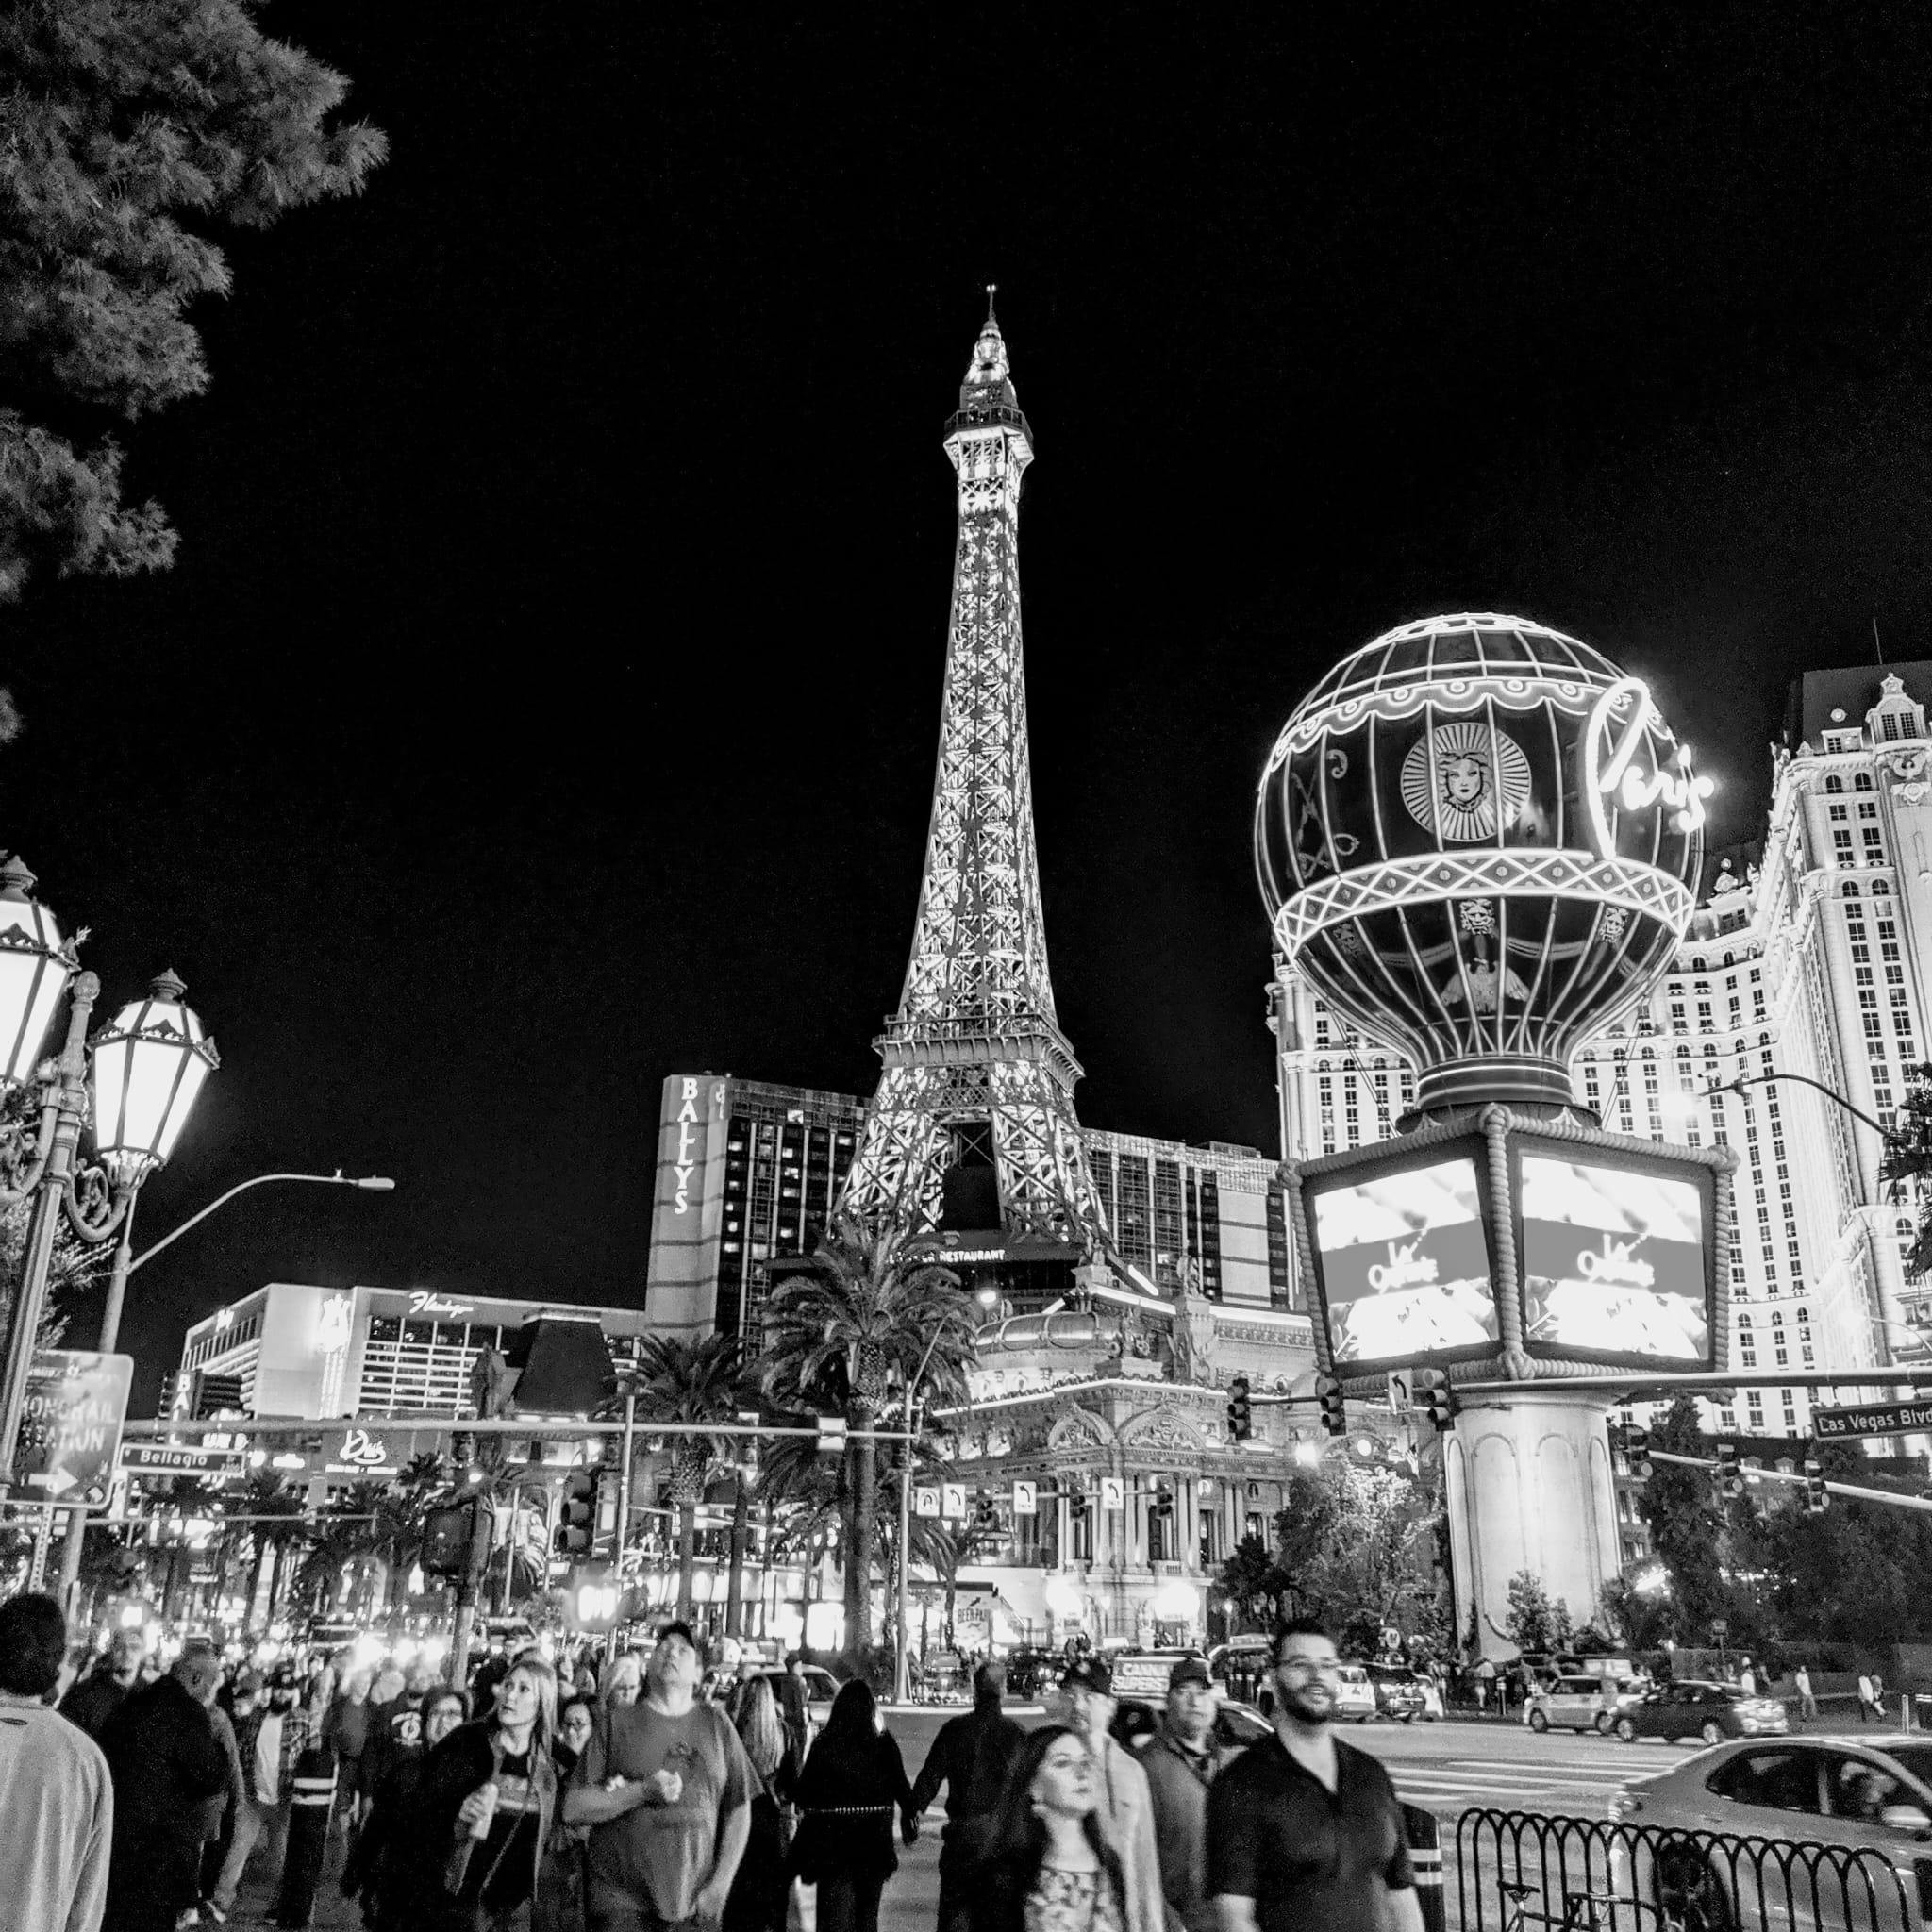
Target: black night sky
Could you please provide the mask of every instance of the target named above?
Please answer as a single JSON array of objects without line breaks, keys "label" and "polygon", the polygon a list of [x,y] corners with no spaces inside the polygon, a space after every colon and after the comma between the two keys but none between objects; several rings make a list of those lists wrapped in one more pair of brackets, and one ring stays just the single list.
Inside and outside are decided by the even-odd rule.
[{"label": "black night sky", "polygon": [[1577,633],[1647,677],[1720,784],[1718,838],[1755,831],[1789,676],[1835,662],[1930,655],[1932,29],[1921,8],[1554,8],[1190,9],[817,9],[275,6],[266,24],[344,70],[393,152],[365,195],[225,242],[235,291],[202,310],[214,390],[126,435],[130,494],[160,496],[183,535],[174,573],[113,585],[37,578],[8,620],[25,736],[5,754],[7,830],[117,1003],[172,963],[225,1056],[174,1164],[142,1195],[148,1240],[242,1176],[278,1167],[393,1174],[396,1194],[260,1191],[136,1276],[127,1330],[147,1404],[189,1319],[275,1277],[625,1302],[643,1291],[657,1094],[664,1074],[703,1068],[867,1092],[910,933],[931,784],[955,520],[941,436],[991,281],[1037,445],[1021,525],[1038,824],[1059,1017],[1087,1065],[1081,1116],[1106,1127],[1274,1145],[1265,928],[1248,858],[1253,786],[1273,734],[1320,670],[1387,625],[1442,608],[1510,609]]}]

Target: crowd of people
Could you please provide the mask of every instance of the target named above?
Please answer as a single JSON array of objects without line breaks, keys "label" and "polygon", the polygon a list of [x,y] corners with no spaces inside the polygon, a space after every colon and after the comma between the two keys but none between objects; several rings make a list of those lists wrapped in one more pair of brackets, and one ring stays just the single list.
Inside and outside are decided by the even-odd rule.
[{"label": "crowd of people", "polygon": [[1309,1621],[1284,1626],[1273,1654],[1274,1735],[1238,1754],[1216,1740],[1218,1687],[1198,1657],[1174,1663],[1159,1729],[1137,1751],[1117,1742],[1109,1663],[1091,1653],[1075,1658],[1039,1727],[1024,1731],[1005,1712],[1002,1666],[977,1667],[973,1707],[943,1724],[914,1778],[865,1681],[841,1686],[816,1738],[803,1674],[749,1661],[734,1674],[706,1672],[701,1643],[684,1624],[666,1624],[648,1650],[553,1660],[535,1648],[485,1660],[466,1690],[419,1672],[354,1670],[349,1656],[262,1675],[191,1642],[164,1672],[151,1673],[139,1634],[125,1631],[70,1689],[63,1621],[52,1598],[25,1593],[0,1608],[0,1890],[17,1924],[73,1932],[168,1932],[227,1921],[249,1873],[267,1880],[278,1926],[309,1925],[325,1866],[372,1932],[784,1932],[809,1887],[820,1932],[876,1932],[884,1889],[943,1789],[938,1932],[1268,1932],[1420,1926],[1398,1803],[1377,1761],[1334,1737],[1338,1656],[1327,1634]]}]

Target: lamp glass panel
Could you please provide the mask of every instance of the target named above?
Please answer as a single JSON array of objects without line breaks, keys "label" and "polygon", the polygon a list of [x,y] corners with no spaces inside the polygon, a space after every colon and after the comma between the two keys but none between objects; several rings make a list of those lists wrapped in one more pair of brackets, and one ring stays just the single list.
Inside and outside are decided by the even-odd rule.
[{"label": "lamp glass panel", "polygon": [[0,935],[12,942],[0,945],[0,1077],[20,1083],[31,1078],[71,970],[59,955],[60,938],[54,921],[45,908],[31,901],[0,900]]},{"label": "lamp glass panel", "polygon": [[181,1024],[182,1008],[158,1001],[142,1001],[124,1008],[94,1055],[96,1141],[102,1156],[164,1162],[172,1151],[209,1069]]}]

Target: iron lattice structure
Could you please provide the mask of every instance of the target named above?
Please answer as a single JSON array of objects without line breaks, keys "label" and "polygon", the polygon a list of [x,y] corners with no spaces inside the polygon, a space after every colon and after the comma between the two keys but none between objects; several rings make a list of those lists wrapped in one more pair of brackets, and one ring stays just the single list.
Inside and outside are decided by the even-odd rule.
[{"label": "iron lattice structure", "polygon": [[1384,634],[1322,678],[1282,730],[1260,783],[1256,824],[1257,870],[1280,954],[1307,973],[1335,1008],[1374,1037],[1394,1039],[1417,1061],[1421,1108],[1487,1100],[1567,1106],[1570,1058],[1579,1040],[1629,1009],[1662,973],[1693,911],[1708,779],[1698,778],[1645,688],[1578,640],[1516,617],[1469,613],[1427,619]]},{"label": "iron lattice structure", "polygon": [[1018,568],[1018,513],[1023,474],[1033,458],[1031,429],[1018,406],[1003,338],[990,305],[943,444],[958,477],[958,531],[939,760],[914,939],[899,1008],[875,1043],[884,1064],[841,1205],[866,1223],[898,1220],[913,1233],[938,1226],[944,1174],[970,1138],[990,1140],[1003,1228],[1009,1241],[1073,1245],[1090,1253],[1107,1235],[1071,1093],[1082,1071],[1058,1024],[1048,973],[1030,788]]}]

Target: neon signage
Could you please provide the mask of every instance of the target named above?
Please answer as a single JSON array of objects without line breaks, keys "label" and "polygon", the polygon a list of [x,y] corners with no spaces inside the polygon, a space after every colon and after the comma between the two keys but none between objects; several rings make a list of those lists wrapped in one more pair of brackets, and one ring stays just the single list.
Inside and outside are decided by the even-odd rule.
[{"label": "neon signage", "polygon": [[432,1291],[413,1291],[409,1296],[408,1312],[413,1316],[425,1316],[460,1317],[474,1312],[474,1305],[460,1303]]},{"label": "neon signage", "polygon": [[364,1468],[374,1467],[386,1463],[388,1459],[386,1443],[372,1437],[366,1429],[355,1428],[347,1431],[340,1454],[343,1461]]},{"label": "neon signage", "polygon": [[[1656,759],[1648,775],[1636,767],[1637,755],[1652,727],[1668,740],[1669,736],[1647,688],[1639,678],[1624,677],[1606,689],[1597,701],[1586,724],[1583,742],[1584,793],[1600,851],[1607,856],[1615,847],[1603,801],[1613,797],[1622,809],[1634,813],[1659,805],[1670,813],[1670,824],[1685,835],[1699,829],[1707,820],[1705,802],[1716,790],[1713,779],[1692,774],[1690,746],[1679,745],[1669,764]],[[1629,716],[1619,728],[1615,714],[1627,708]]]},{"label": "neon signage", "polygon": [[[680,1216],[690,1211],[691,1176],[699,1164],[696,1143],[700,1136],[699,1078],[684,1077],[680,1084],[680,1106],[675,1117],[678,1133],[677,1148],[673,1166],[675,1181],[673,1212]],[[713,1112],[723,1116],[724,1089],[722,1082],[713,1087],[711,1101]]]}]

